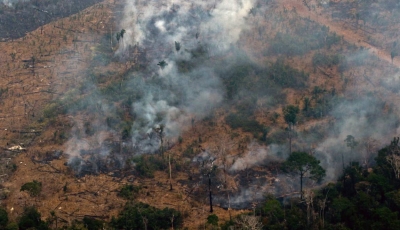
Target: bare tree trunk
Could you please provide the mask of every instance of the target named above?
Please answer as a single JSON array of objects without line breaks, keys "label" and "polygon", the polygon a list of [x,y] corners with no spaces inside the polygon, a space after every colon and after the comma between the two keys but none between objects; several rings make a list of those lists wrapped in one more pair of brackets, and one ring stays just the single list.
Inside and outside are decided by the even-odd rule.
[{"label": "bare tree trunk", "polygon": [[293,153],[292,152],[292,140],[291,131],[289,128],[289,154]]},{"label": "bare tree trunk", "polygon": [[232,220],[231,210],[230,203],[230,196],[228,191],[228,209],[230,220]]},{"label": "bare tree trunk", "polygon": [[303,173],[300,174],[301,190],[300,188],[301,201],[303,198]]},{"label": "bare tree trunk", "polygon": [[171,220],[171,229],[174,230],[174,226],[173,223],[174,219],[174,215],[172,215]]},{"label": "bare tree trunk", "polygon": [[170,190],[174,189],[172,187],[172,177],[171,162],[171,154],[167,155],[169,156],[169,174],[170,178],[169,179],[170,186]]},{"label": "bare tree trunk", "polygon": [[209,183],[209,193],[210,207],[210,211],[212,214],[213,210],[212,199],[211,182],[211,173],[208,173]]}]

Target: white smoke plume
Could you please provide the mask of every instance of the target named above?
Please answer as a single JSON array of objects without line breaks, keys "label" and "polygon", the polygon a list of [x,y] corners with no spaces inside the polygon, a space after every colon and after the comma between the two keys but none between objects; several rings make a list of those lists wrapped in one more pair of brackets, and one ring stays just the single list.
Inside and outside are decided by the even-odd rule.
[{"label": "white smoke plume", "polygon": [[247,153],[242,157],[236,159],[230,168],[229,171],[233,173],[255,167],[253,166],[265,165],[271,162],[277,162],[282,161],[285,159],[281,152],[281,147],[277,145],[273,144],[266,146],[262,146],[254,141],[249,144]]},{"label": "white smoke plume", "polygon": [[[140,74],[145,79],[140,82],[134,79],[131,86],[138,89],[138,83],[143,93],[141,99],[133,103],[133,109],[138,121],[133,124],[132,131],[132,140],[137,153],[150,153],[158,150],[161,143],[161,137],[154,132],[162,126],[165,138],[170,140],[178,137],[184,127],[188,127],[192,119],[200,119],[208,114],[221,103],[224,93],[219,77],[215,73],[212,61],[196,59],[206,54],[208,59],[214,57],[221,57],[236,49],[241,32],[246,28],[246,17],[253,5],[253,0],[217,1],[181,1],[172,0],[163,2],[155,1],[126,1],[124,17],[120,26],[126,33],[121,40],[121,44],[117,54],[123,55],[129,47],[139,47],[145,49],[150,71]],[[194,67],[185,73],[178,71],[180,62],[192,62]],[[156,66],[162,61],[166,62],[164,66]],[[197,61],[201,61],[201,67],[196,66]],[[152,81],[157,81],[163,84],[152,84]],[[180,48],[175,47],[179,43]]]},{"label": "white smoke plume", "polygon": [[1,1],[0,2],[3,3],[5,5],[10,6],[8,7],[14,6],[12,5],[18,2],[22,2],[28,1],[30,0],[3,0]]},{"label": "white smoke plume", "polygon": [[185,42],[186,47],[196,46],[197,41],[194,37],[200,38],[204,41],[211,41],[215,44],[220,45],[226,50],[232,45],[236,44],[243,29],[247,26],[245,20],[254,4],[254,0],[225,0],[217,2],[208,0],[206,1],[183,1],[172,0],[160,2],[160,1],[135,1],[127,0],[125,8],[125,16],[120,26],[126,30],[126,34],[124,38],[124,43],[130,45],[154,43],[162,42],[166,45],[172,45],[176,41],[180,41]]}]

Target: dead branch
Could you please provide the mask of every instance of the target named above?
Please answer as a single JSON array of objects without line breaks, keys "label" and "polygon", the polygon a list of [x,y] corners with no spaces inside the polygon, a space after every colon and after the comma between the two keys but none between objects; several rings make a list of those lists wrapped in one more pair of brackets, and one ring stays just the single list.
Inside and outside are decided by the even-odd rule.
[{"label": "dead branch", "polygon": [[331,75],[323,70],[323,69],[317,66],[318,70],[322,71],[320,72],[322,73],[326,76],[330,78],[331,78]]}]

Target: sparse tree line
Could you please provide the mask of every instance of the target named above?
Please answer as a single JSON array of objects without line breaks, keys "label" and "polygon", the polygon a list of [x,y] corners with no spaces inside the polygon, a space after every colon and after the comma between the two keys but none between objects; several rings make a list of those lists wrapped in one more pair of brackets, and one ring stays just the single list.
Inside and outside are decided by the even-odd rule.
[{"label": "sparse tree line", "polygon": [[[220,221],[218,215],[212,214],[204,221],[204,225],[199,227],[207,229],[336,229],[344,230],[349,229],[400,229],[400,179],[399,175],[400,167],[400,153],[399,138],[395,138],[388,146],[380,150],[375,160],[375,165],[370,168],[363,167],[357,162],[352,162],[345,166],[343,173],[336,182],[331,182],[317,189],[301,188],[300,195],[282,199],[266,194],[265,200],[254,210],[238,216],[234,216],[229,220],[225,222]],[[9,221],[7,213],[4,209],[0,209],[0,228],[5,229],[133,229],[182,229],[182,225],[187,213],[182,213],[176,210],[168,208],[160,209],[135,201],[142,188],[128,183],[120,189],[118,195],[126,199],[127,203],[120,213],[109,222],[90,217],[86,217],[81,220],[74,221],[67,227],[63,221],[54,211],[46,220],[42,220],[41,215],[35,207],[26,207],[21,215],[15,221]],[[325,171],[314,156],[304,152],[293,152],[286,161],[282,164],[281,169],[298,177],[300,183],[306,178],[319,181],[324,177]],[[21,191],[26,191],[33,197],[40,193],[41,183],[34,181],[25,184],[21,187]],[[344,142],[353,145],[352,137],[348,137]]]}]

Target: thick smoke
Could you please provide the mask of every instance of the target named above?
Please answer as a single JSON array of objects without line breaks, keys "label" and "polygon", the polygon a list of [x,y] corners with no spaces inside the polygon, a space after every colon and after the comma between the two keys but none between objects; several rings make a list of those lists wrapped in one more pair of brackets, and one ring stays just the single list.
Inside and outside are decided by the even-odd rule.
[{"label": "thick smoke", "polygon": [[[124,38],[124,44],[133,45],[139,44],[144,46],[151,45],[151,47],[172,46],[175,41],[182,42],[185,48],[193,48],[197,47],[199,42],[217,47],[221,50],[226,52],[231,46],[236,44],[243,29],[247,26],[245,20],[254,4],[252,0],[237,0],[231,1],[225,0],[217,2],[213,1],[181,1],[172,0],[163,2],[155,1],[126,1],[125,15],[120,27],[126,29],[126,34]],[[168,56],[165,52],[163,55]],[[171,58],[176,59],[176,57]]]},{"label": "thick smoke", "polygon": [[[158,150],[161,143],[161,135],[164,134],[166,139],[173,139],[177,137],[184,127],[188,127],[192,119],[200,119],[206,115],[222,101],[224,93],[220,80],[215,73],[213,63],[202,60],[202,55],[209,57],[216,57],[226,55],[235,48],[241,32],[246,26],[246,17],[253,4],[252,0],[226,1],[217,2],[211,1],[188,1],[184,2],[172,0],[167,2],[151,1],[126,1],[125,15],[120,27],[126,30],[118,53],[123,54],[129,46],[142,47],[147,50],[147,57],[149,61],[150,71],[142,74],[144,79],[141,84],[141,88],[145,91],[141,100],[134,102],[133,109],[139,121],[134,123],[132,129],[133,142],[137,153],[150,153]],[[192,63],[193,67],[185,73],[178,70],[183,63]],[[163,84],[153,84],[154,79],[158,79]],[[131,86],[136,88],[137,81]],[[166,65],[159,65],[163,60]],[[198,67],[195,62],[202,62]]]},{"label": "thick smoke", "polygon": [[[326,180],[335,180],[342,172],[342,153],[344,156],[344,164],[348,165],[349,162],[354,161],[360,162],[365,167],[370,167],[376,152],[380,148],[388,144],[390,140],[396,133],[400,121],[397,115],[392,112],[385,111],[385,103],[374,97],[367,97],[341,102],[331,113],[331,115],[335,121],[330,132],[328,137],[321,141],[316,148],[316,154],[318,158],[322,160],[322,164],[327,170],[327,175]],[[353,149],[347,145],[346,140],[350,134],[355,138],[356,145]],[[367,149],[370,144],[371,150]]]},{"label": "thick smoke", "polygon": [[11,7],[15,4],[19,2],[26,2],[30,0],[1,0],[0,2],[3,3],[3,4],[8,6]]},{"label": "thick smoke", "polygon": [[[246,29],[251,28],[247,19],[256,1],[249,0],[195,1],[133,1],[127,0],[119,29],[126,31],[120,41],[116,56],[124,60],[132,50],[140,50],[146,67],[132,74],[125,84],[134,92],[131,108],[135,118],[130,127],[132,140],[122,142],[122,148],[126,145],[131,145],[133,154],[155,153],[160,150],[161,143],[173,142],[193,122],[205,117],[222,104],[225,94],[219,70],[224,67],[215,66],[213,60],[240,55],[239,39]],[[372,90],[368,81],[360,81],[357,87],[366,89],[361,92],[354,92],[351,86],[343,95],[330,98],[335,101],[325,113],[327,122],[322,122],[320,126],[326,126],[318,138],[310,138],[295,126],[296,136],[293,141],[293,150],[311,152],[328,172],[324,182],[335,180],[342,172],[342,167],[352,161],[360,161],[365,167],[369,167],[378,149],[389,142],[391,136],[398,135],[399,119],[396,113],[399,109],[397,104],[391,105],[385,101],[385,90],[398,94],[397,77],[388,77],[379,82],[387,88],[376,87]],[[113,133],[112,129],[103,125],[101,120],[93,120],[97,130],[94,135],[82,134],[74,135],[67,144],[67,152],[76,158],[70,164],[78,170],[85,164],[81,159],[91,162],[98,167],[98,163],[91,153],[101,151],[100,156],[110,162],[113,158],[113,165],[123,165],[125,157],[117,154],[111,157],[113,147],[107,143],[114,138],[105,133]],[[266,193],[281,194],[290,194],[298,191],[297,178],[278,173],[250,181],[244,179],[236,194],[231,194],[231,204],[241,207],[249,201],[262,199]],[[260,146],[254,142],[249,145],[246,153],[235,160],[227,170],[230,175],[243,175],[244,171],[271,163],[284,161],[288,154],[287,145],[278,145]],[[370,54],[364,50],[346,57],[348,68],[356,68],[367,63]],[[357,143],[353,148],[347,147],[345,140],[351,134]],[[100,106],[99,110],[102,114],[115,113],[114,108]],[[212,157],[212,150],[194,159],[196,162],[202,159]],[[101,105],[101,95],[95,94],[93,103]],[[84,130],[85,123],[76,122],[76,129]],[[226,197],[217,196],[216,200],[226,205]],[[314,186],[314,181],[306,181],[306,187]],[[377,83],[376,77],[371,75],[372,82]],[[84,142],[80,136],[90,140]],[[216,159],[215,164],[221,167]],[[253,93],[246,90],[246,94]]]},{"label": "thick smoke", "polygon": [[[89,92],[79,104],[79,108],[86,107],[85,119],[74,118],[71,136],[66,145],[66,152],[71,156],[69,164],[76,172],[81,173],[92,170],[92,173],[103,172],[123,167],[126,160],[135,155],[159,152],[162,143],[164,147],[175,142],[180,134],[194,122],[210,114],[222,101],[225,93],[213,59],[224,57],[237,51],[237,45],[241,32],[247,27],[246,18],[253,3],[253,0],[227,1],[218,2],[208,1],[199,1],[180,2],[173,0],[164,2],[154,1],[129,1],[125,3],[124,15],[121,21],[120,30],[125,32],[119,38],[119,48],[115,54],[115,58],[125,62],[134,50],[140,53],[139,58],[135,60],[138,71],[134,71],[123,81],[118,89],[120,92],[111,99],[97,88],[96,83],[87,78],[82,88]],[[129,141],[116,132],[123,125],[112,119],[118,111],[110,101],[122,101],[128,105],[133,118],[129,131],[132,138]],[[67,112],[73,114],[77,111],[74,106]],[[117,127],[112,123],[118,123]]]}]

